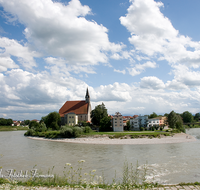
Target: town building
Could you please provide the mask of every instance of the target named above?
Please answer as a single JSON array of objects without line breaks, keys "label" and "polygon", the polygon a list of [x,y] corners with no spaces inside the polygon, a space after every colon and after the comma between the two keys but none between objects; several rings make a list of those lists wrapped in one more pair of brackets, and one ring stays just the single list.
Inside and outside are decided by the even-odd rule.
[{"label": "town building", "polygon": [[130,130],[135,131],[139,131],[141,128],[148,129],[148,116],[144,115],[146,116],[141,116],[135,117],[131,119],[130,120]]},{"label": "town building", "polygon": [[[61,119],[61,125],[69,124],[68,120],[69,121],[71,122],[72,120],[69,119],[73,119],[68,117],[72,116],[70,117],[74,116],[74,125],[76,122],[81,121],[87,121],[91,122],[90,111],[91,113],[91,110],[90,97],[89,92],[87,87],[85,98],[85,100],[73,101],[66,101],[64,105],[60,108],[59,112]],[[78,118],[78,121],[77,120],[76,119],[75,114]]]},{"label": "town building", "polygon": [[112,119],[112,123],[113,131],[116,132],[122,132],[124,130],[123,123],[123,116],[120,114],[122,113],[116,112],[116,114],[114,115]]}]

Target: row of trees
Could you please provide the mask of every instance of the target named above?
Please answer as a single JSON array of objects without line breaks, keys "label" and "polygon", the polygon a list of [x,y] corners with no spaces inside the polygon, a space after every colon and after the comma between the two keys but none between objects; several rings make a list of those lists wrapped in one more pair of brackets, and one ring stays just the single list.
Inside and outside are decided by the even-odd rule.
[{"label": "row of trees", "polygon": [[11,126],[13,124],[13,120],[12,119],[8,119],[0,118],[0,126]]}]

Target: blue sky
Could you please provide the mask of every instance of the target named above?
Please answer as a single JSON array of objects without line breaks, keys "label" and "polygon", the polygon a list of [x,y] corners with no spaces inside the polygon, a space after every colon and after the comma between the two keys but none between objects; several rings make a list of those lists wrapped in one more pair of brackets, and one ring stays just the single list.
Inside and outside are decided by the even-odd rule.
[{"label": "blue sky", "polygon": [[169,0],[103,0],[99,1],[89,0],[8,0],[0,0],[0,117],[22,120],[27,119],[39,119],[52,111],[57,111],[68,100],[83,100],[88,86],[91,98],[92,108],[104,102],[110,115],[118,111],[123,115],[148,114],[155,112],[159,114],[169,113],[172,109],[179,113],[189,111],[194,114],[200,111],[200,34],[199,30],[200,4],[199,0],[183,0],[179,1]]}]

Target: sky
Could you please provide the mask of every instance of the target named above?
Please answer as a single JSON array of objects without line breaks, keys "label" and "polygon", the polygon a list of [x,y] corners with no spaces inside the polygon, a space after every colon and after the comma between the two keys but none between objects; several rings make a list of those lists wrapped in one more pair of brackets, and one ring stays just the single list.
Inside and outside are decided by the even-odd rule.
[{"label": "sky", "polygon": [[160,114],[168,113],[173,110],[178,113],[188,111],[194,114],[200,111],[200,26],[199,22],[200,14],[200,0],[185,0],[75,0],[0,0],[0,117],[20,120],[31,119],[39,119],[53,111],[58,111],[66,101],[75,100],[84,100],[87,87],[90,94],[92,109],[103,102],[111,115],[118,111],[123,115],[144,115],[154,113]]}]

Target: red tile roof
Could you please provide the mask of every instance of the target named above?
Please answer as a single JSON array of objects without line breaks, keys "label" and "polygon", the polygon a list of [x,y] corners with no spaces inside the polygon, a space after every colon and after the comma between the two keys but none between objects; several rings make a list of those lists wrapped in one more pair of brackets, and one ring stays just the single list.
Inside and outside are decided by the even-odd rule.
[{"label": "red tile roof", "polygon": [[64,117],[64,114],[68,113],[73,112],[78,115],[79,114],[87,114],[88,112],[88,102],[87,104],[84,100],[82,101],[69,101],[65,102],[65,104],[60,108],[59,113],[61,117]]}]

